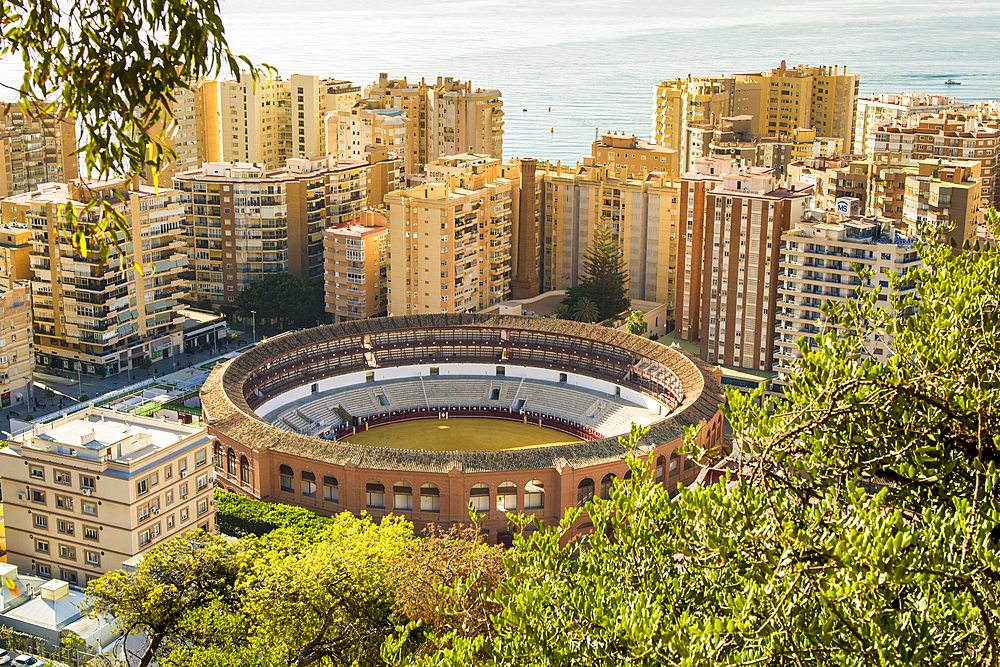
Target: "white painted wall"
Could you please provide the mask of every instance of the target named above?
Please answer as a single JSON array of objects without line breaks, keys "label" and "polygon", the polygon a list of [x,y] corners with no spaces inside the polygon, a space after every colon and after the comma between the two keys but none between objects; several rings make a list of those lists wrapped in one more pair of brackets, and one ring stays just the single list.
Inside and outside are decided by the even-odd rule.
[{"label": "white painted wall", "polygon": [[[495,377],[497,366],[502,366],[505,370],[504,379],[518,379],[524,377],[553,382],[558,382],[563,371],[505,364],[457,363],[436,364],[441,376],[453,375]],[[380,381],[430,376],[430,364],[380,368],[374,370],[375,382]],[[290,390],[265,402],[255,412],[261,417],[281,407],[311,394],[311,383]],[[318,392],[321,393],[357,385],[365,384],[368,371],[359,371],[318,381]],[[607,381],[573,373],[567,373],[567,385],[576,386],[614,396],[617,385]],[[656,401],[633,390],[622,387],[620,395],[622,399],[644,407],[650,411],[666,414],[667,410]]]}]

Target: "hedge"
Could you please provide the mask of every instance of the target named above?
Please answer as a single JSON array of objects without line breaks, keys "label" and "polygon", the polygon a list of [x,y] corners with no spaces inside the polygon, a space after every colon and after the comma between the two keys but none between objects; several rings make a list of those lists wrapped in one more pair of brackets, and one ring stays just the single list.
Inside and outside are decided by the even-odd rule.
[{"label": "hedge", "polygon": [[312,542],[318,541],[333,524],[333,518],[316,514],[304,508],[258,501],[216,488],[214,492],[216,508],[216,526],[219,531],[230,536],[241,537],[248,535],[262,536],[273,531],[280,530],[293,532],[301,539]]}]

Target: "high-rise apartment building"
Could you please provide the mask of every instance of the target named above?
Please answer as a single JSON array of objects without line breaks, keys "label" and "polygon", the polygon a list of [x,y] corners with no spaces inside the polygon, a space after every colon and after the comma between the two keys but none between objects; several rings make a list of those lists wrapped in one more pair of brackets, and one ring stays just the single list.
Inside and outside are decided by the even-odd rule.
[{"label": "high-rise apartment building", "polygon": [[[190,89],[174,89],[173,94],[174,98],[163,121],[153,131],[155,140],[173,149],[177,157],[156,175],[156,184],[169,188],[175,174],[200,167],[202,163],[222,160],[219,97],[219,83],[210,79],[194,83]],[[152,170],[147,166],[145,176],[147,184],[154,184]]]},{"label": "high-rise apartment building", "polygon": [[982,164],[972,160],[954,161],[931,160],[920,160],[916,173],[908,173],[905,182],[902,223],[911,235],[917,234],[925,224],[934,229],[950,229],[946,236],[954,240],[959,248],[966,240],[974,243],[981,219],[981,180],[978,173]]},{"label": "high-rise apartment building", "polygon": [[176,175],[173,186],[182,193],[187,211],[187,249],[195,276],[192,286],[195,299],[209,298],[218,305],[233,304],[237,293],[250,283],[274,273],[291,272],[303,277],[323,275],[323,230],[329,226],[352,221],[367,200],[368,161],[339,163],[331,157],[309,159],[290,158],[283,169],[270,170],[259,164],[245,163],[205,163],[202,168]]},{"label": "high-rise apartment building", "polygon": [[409,128],[408,143],[412,165],[406,173],[419,175],[426,164],[440,157],[466,153],[485,155],[498,159],[502,159],[503,115],[501,93],[494,89],[473,89],[471,82],[463,82],[447,77],[438,77],[436,84],[428,84],[423,79],[418,83],[409,83],[406,78],[390,80],[387,73],[380,73],[378,81],[365,89],[364,97],[369,100],[378,100],[385,109],[400,109],[412,123]]},{"label": "high-rise apartment building", "polygon": [[855,160],[845,157],[810,157],[787,165],[787,175],[791,181],[813,185],[813,194],[812,205],[814,209],[829,211],[835,210],[837,200],[844,197],[855,198],[860,202],[863,210],[866,204],[871,176],[871,162],[867,160]]},{"label": "high-rise apartment building", "polygon": [[339,160],[356,160],[365,159],[366,151],[371,147],[385,148],[402,158],[404,174],[412,173],[417,159],[417,143],[412,140],[413,122],[401,109],[375,107],[382,101],[364,100],[350,106],[327,114],[327,135],[329,143],[325,151]]},{"label": "high-rise apartment building", "polygon": [[10,288],[15,281],[30,281],[33,276],[31,269],[30,254],[32,246],[31,238],[32,234],[29,228],[18,225],[1,225],[0,230],[0,287]]},{"label": "high-rise apartment building", "polygon": [[858,98],[859,78],[858,74],[848,74],[846,68],[802,65],[789,68],[783,60],[780,65],[769,72],[739,75],[760,84],[760,107],[756,115],[759,119],[761,135],[778,136],[789,134],[797,128],[815,129],[819,136],[842,140],[844,147],[850,147],[854,137],[856,102]]},{"label": "high-rise apartment building", "polygon": [[876,125],[869,128],[871,152],[867,156],[887,155],[897,159],[906,158],[919,161],[929,158],[951,160],[975,160],[981,164],[982,196],[984,205],[1000,202],[995,182],[998,171],[998,155],[1000,151],[1000,129],[995,126],[982,125],[978,119],[954,112],[943,112],[932,116],[911,115],[899,123]]},{"label": "high-rise apartment building", "polygon": [[8,285],[0,288],[0,408],[27,402],[32,397],[33,378],[35,359],[32,337],[32,321],[30,283],[26,281],[15,281]]},{"label": "high-rise apartment building", "polygon": [[28,115],[17,105],[11,105],[9,110],[0,105],[0,199],[32,190],[42,183],[53,181],[65,182],[79,177],[78,156],[74,154],[77,146],[76,141],[75,122],[74,118],[59,119],[56,115],[46,114]]},{"label": "high-rise apartment building", "polygon": [[844,155],[844,141],[838,138],[818,137],[815,130],[799,128],[783,136],[761,138],[757,145],[755,165],[771,169],[777,177],[785,176],[790,163],[815,157],[831,157]]},{"label": "high-rise apartment building", "polygon": [[639,178],[645,173],[654,172],[679,175],[679,151],[638,139],[633,135],[605,133],[600,140],[593,143],[591,156],[596,164],[605,165],[613,165],[618,169],[624,169],[628,178]]},{"label": "high-rise apartment building", "polygon": [[357,219],[349,223],[342,223],[326,229],[323,234],[324,240],[325,310],[333,315],[334,323],[360,318],[384,316],[388,309],[387,291],[388,269],[388,219],[382,211],[362,210]]},{"label": "high-rise apartment building", "polygon": [[212,445],[203,428],[91,407],[30,429],[9,439],[7,448],[0,450],[0,466],[5,471],[0,481],[4,502],[8,561],[22,571],[45,577],[58,578],[80,587],[103,574],[120,568],[125,561],[191,529],[214,530]]},{"label": "high-rise apartment building", "polygon": [[905,93],[903,94],[883,94],[869,98],[862,98],[857,101],[856,126],[852,146],[852,154],[857,155],[872,155],[874,151],[873,143],[874,138],[873,127],[880,125],[892,125],[915,114],[927,114],[950,110],[965,111],[975,114],[974,104],[960,102],[956,99],[943,96],[918,93]]},{"label": "high-rise apartment building", "polygon": [[702,162],[694,173],[683,175],[679,210],[687,226],[680,251],[679,282],[685,298],[677,310],[677,329],[680,338],[701,340],[701,358],[709,362],[762,370],[771,370],[773,351],[771,336],[775,320],[780,238],[802,215],[811,196],[811,186],[796,183],[781,187],[769,170],[759,167],[737,170],[735,164],[717,165]]},{"label": "high-rise apartment building", "polygon": [[724,117],[733,115],[736,79],[732,77],[690,77],[662,82],[654,87],[654,117],[651,135],[654,144],[680,152],[679,165],[687,165],[689,161],[684,145],[685,129],[690,126],[700,125],[713,127]]},{"label": "high-rise apartment building", "polygon": [[[32,248],[30,252],[34,330],[37,361],[41,365],[100,376],[110,375],[135,367],[143,356],[155,360],[180,351],[182,343],[180,300],[189,290],[181,275],[188,265],[184,249],[184,208],[179,191],[153,187],[121,179],[107,181],[77,180],[70,183],[45,183],[32,192],[7,198],[0,202],[3,219],[32,229]],[[96,197],[113,203],[127,218],[132,240],[121,242],[122,253],[113,250],[103,269],[97,256],[80,257],[70,244],[59,208],[69,204],[81,212],[85,204]],[[143,267],[142,273],[135,270],[134,265]]]},{"label": "high-rise apartment building", "polygon": [[238,81],[219,82],[219,92],[221,115],[222,160],[261,164],[268,169],[281,169],[288,158],[310,158],[327,155],[327,114],[352,105],[360,98],[360,89],[349,82],[296,74],[287,79],[254,82],[247,74]]},{"label": "high-rise apartment building", "polygon": [[487,155],[461,154],[442,158],[427,165],[427,181],[423,184],[388,194],[386,200],[389,211],[389,239],[391,256],[389,288],[389,311],[392,315],[472,312],[502,301],[509,296],[512,274],[511,243],[519,177],[517,165],[501,166],[500,160]]},{"label": "high-rise apartment building", "polygon": [[[800,221],[781,236],[781,253],[774,339],[775,349],[775,367],[779,374],[777,383],[784,384],[794,362],[802,357],[797,347],[799,339],[806,338],[813,346],[815,336],[829,328],[821,309],[829,303],[845,303],[859,290],[870,291],[880,285],[879,306],[888,307],[890,290],[889,275],[901,275],[922,265],[914,243],[914,238],[894,228],[890,219],[871,217],[827,222],[815,221]],[[873,335],[866,337],[865,348],[872,357],[883,362],[891,355],[891,341]],[[863,284],[856,273],[858,268],[870,269],[873,276]]]},{"label": "high-rise apartment building", "polygon": [[602,224],[609,224],[628,268],[628,291],[630,298],[667,303],[668,317],[672,316],[676,292],[675,279],[679,230],[677,212],[680,184],[664,172],[640,172],[639,178],[628,178],[626,169],[597,164],[595,158],[587,158],[579,169],[565,169],[547,164],[541,173],[543,181],[543,198],[540,204],[543,228],[543,265],[542,284],[545,291],[567,289],[578,283],[585,273],[584,260],[596,230]]}]

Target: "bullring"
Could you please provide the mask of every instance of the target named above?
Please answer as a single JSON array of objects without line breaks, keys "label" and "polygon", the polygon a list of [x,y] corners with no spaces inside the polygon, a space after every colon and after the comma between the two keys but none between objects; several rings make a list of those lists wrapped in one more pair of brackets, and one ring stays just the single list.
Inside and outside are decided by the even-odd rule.
[{"label": "bullring", "polygon": [[[556,319],[472,314],[445,314],[368,319],[282,334],[215,368],[202,389],[202,410],[215,444],[217,483],[226,489],[260,500],[303,506],[326,515],[342,511],[405,515],[419,531],[429,523],[467,522],[471,503],[492,543],[510,541],[507,511],[525,512],[551,524],[594,494],[606,493],[614,477],[627,474],[626,449],[616,437],[630,406],[648,418],[650,429],[635,453],[652,458],[657,480],[670,487],[696,479],[699,463],[678,452],[686,426],[702,425],[698,442],[711,449],[721,446],[723,392],[713,368],[677,350],[617,330]],[[454,417],[466,414],[543,424],[580,436],[580,443],[491,451],[435,451],[381,448],[350,443],[353,432],[387,420],[436,417],[443,411]],[[438,405],[433,391],[420,400],[415,388],[431,382],[456,382],[450,405]],[[332,397],[309,413],[284,408],[297,400],[307,406],[311,397]],[[587,405],[588,396],[595,399],[590,407],[561,413],[558,392],[568,396],[564,405]],[[573,529],[585,532],[592,528],[584,516]],[[365,406],[350,402],[350,395],[367,396]],[[485,387],[482,402],[474,400],[479,387]],[[534,401],[546,392],[555,399]],[[619,416],[599,422],[604,414]],[[526,383],[539,389],[523,391]]]}]

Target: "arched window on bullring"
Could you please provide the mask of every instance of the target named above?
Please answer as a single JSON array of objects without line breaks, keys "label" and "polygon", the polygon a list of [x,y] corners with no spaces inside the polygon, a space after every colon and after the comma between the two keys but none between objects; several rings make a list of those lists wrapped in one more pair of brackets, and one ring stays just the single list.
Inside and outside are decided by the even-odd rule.
[{"label": "arched window on bullring", "polygon": [[665,478],[666,459],[662,455],[657,458],[656,464],[655,481],[658,482],[663,482]]},{"label": "arched window on bullring", "polygon": [[425,512],[429,512],[440,513],[440,495],[439,488],[434,484],[429,482],[422,485],[420,491],[420,511]]},{"label": "arched window on bullring", "polygon": [[403,511],[412,511],[412,489],[408,482],[400,481],[393,485],[393,509]]},{"label": "arched window on bullring", "polygon": [[484,513],[489,511],[489,507],[490,491],[488,486],[481,482],[473,486],[470,492],[469,504],[473,511]]},{"label": "arched window on bullring", "polygon": [[223,450],[220,443],[216,440],[214,447],[214,463],[217,468],[222,469],[223,467]]},{"label": "arched window on bullring", "polygon": [[290,467],[286,465],[281,465],[279,469],[280,487],[281,491],[290,493],[294,493],[294,484],[293,477],[294,473]]},{"label": "arched window on bullring", "polygon": [[678,475],[680,471],[680,455],[676,452],[672,452],[670,457],[669,468],[669,477],[674,477]]},{"label": "arched window on bullring", "polygon": [[590,478],[586,478],[578,484],[578,507],[583,507],[585,503],[593,499],[595,491],[595,486],[594,481]]},{"label": "arched window on bullring", "polygon": [[504,512],[512,512],[517,510],[517,496],[518,490],[516,485],[510,481],[505,481],[497,488],[496,497],[496,505],[498,510]]},{"label": "arched window on bullring", "polygon": [[250,472],[250,465],[247,457],[243,455],[240,460],[240,478],[241,484],[247,485],[251,485],[252,483]]},{"label": "arched window on bullring", "polygon": [[539,480],[533,480],[525,486],[524,501],[524,509],[544,509],[545,503],[544,484]]},{"label": "arched window on bullring", "polygon": [[375,479],[366,484],[366,507],[370,509],[385,509],[385,488],[383,484]]},{"label": "arched window on bullring", "polygon": [[615,475],[612,473],[608,473],[603,478],[601,484],[601,498],[606,500],[610,498],[611,491],[614,485]]},{"label": "arched window on bullring", "polygon": [[235,477],[237,473],[237,461],[235,453],[233,449],[229,447],[227,454],[227,472],[230,476]]},{"label": "arched window on bullring", "polygon": [[307,471],[303,471],[301,474],[301,479],[302,493],[303,497],[312,498],[316,498],[316,482],[314,473]]},{"label": "arched window on bullring", "polygon": [[335,503],[339,503],[339,489],[338,480],[333,476],[324,476],[323,481],[323,498],[324,502]]}]

